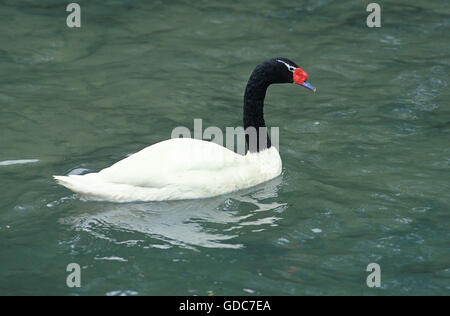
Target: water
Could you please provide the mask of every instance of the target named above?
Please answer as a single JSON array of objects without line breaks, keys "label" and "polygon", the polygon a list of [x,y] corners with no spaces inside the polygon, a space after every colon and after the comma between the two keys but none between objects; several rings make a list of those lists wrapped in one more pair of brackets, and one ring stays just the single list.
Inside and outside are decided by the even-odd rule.
[{"label": "water", "polygon": [[[82,29],[70,29],[65,25],[67,1],[2,0],[0,4],[0,258],[0,294],[127,295],[319,295],[391,295],[450,295],[449,208],[449,43],[450,4],[444,0],[415,3],[408,1],[382,1],[382,28],[370,29],[365,26],[367,1],[194,1],[78,1],[82,9]],[[284,165],[282,177],[253,189],[211,199],[179,202],[119,204],[81,201],[76,195],[54,183],[51,175],[97,171],[153,143],[169,138],[174,126],[193,127],[193,118],[203,118],[203,126],[241,126],[242,96],[248,76],[257,63],[276,56],[289,57],[306,69],[318,91],[315,95],[300,87],[280,85],[269,88],[265,111],[267,124],[280,127],[280,150]],[[82,266],[82,288],[72,290],[66,286],[67,264],[75,262]],[[367,264],[377,262],[382,268],[382,288],[372,290],[366,286]]]}]

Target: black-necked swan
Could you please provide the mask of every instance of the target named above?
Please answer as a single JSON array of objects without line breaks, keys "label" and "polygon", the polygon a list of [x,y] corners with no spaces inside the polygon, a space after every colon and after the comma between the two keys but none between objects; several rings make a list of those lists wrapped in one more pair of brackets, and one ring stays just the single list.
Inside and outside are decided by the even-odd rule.
[{"label": "black-necked swan", "polygon": [[[220,195],[251,187],[279,176],[282,170],[282,162],[277,149],[271,145],[269,136],[265,142],[259,142],[260,133],[257,133],[256,146],[251,146],[248,135],[245,136],[249,150],[246,155],[240,155],[224,147],[212,142],[188,138],[173,138],[150,146],[132,155],[97,173],[91,173],[84,175],[54,176],[58,183],[88,199],[117,202],[174,200],[204,198]],[[298,65],[286,58],[274,58],[257,66],[252,73],[247,84],[244,97],[244,129],[252,127],[258,130],[265,126],[263,111],[264,101],[267,88],[272,84],[285,83],[296,83],[313,91],[317,90],[308,80],[308,75]]]}]

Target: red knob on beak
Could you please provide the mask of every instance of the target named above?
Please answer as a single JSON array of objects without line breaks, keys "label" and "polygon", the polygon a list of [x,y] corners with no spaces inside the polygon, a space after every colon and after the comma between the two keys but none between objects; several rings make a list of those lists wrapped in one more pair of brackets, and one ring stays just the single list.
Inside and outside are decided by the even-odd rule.
[{"label": "red knob on beak", "polygon": [[300,68],[296,68],[293,75],[293,79],[294,83],[301,85],[310,90],[314,92],[316,91],[316,89],[311,83],[307,82],[308,78],[309,77],[307,73]]}]

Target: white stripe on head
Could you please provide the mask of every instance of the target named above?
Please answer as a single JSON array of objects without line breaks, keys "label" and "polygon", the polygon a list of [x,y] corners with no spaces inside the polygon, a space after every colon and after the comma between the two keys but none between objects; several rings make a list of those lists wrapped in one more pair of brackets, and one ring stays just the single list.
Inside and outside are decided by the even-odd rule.
[{"label": "white stripe on head", "polygon": [[290,72],[294,72],[296,68],[294,66],[290,65],[287,63],[281,60],[277,59],[276,61],[282,63],[287,67]]}]

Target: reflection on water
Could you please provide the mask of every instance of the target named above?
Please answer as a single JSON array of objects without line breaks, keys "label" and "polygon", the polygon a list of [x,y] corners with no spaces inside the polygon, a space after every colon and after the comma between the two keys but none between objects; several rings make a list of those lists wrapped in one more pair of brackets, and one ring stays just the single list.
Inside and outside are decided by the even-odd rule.
[{"label": "reflection on water", "polygon": [[[281,181],[281,177],[249,190],[237,192],[231,195],[199,200],[141,203],[111,204],[86,202],[86,212],[80,215],[62,219],[62,223],[71,225],[75,230],[87,232],[98,238],[106,239],[117,244],[136,244],[144,240],[118,240],[114,233],[117,230],[134,233],[142,233],[158,242],[146,243],[146,247],[159,248],[163,249],[175,246],[192,249],[196,247],[221,248],[231,248],[235,249],[244,248],[243,244],[230,242],[237,237],[245,227],[250,227],[253,233],[262,231],[268,226],[274,226],[279,219],[279,215],[284,209],[285,204],[265,202],[263,200],[277,197],[277,191]],[[50,203],[49,207],[58,203]]]}]

